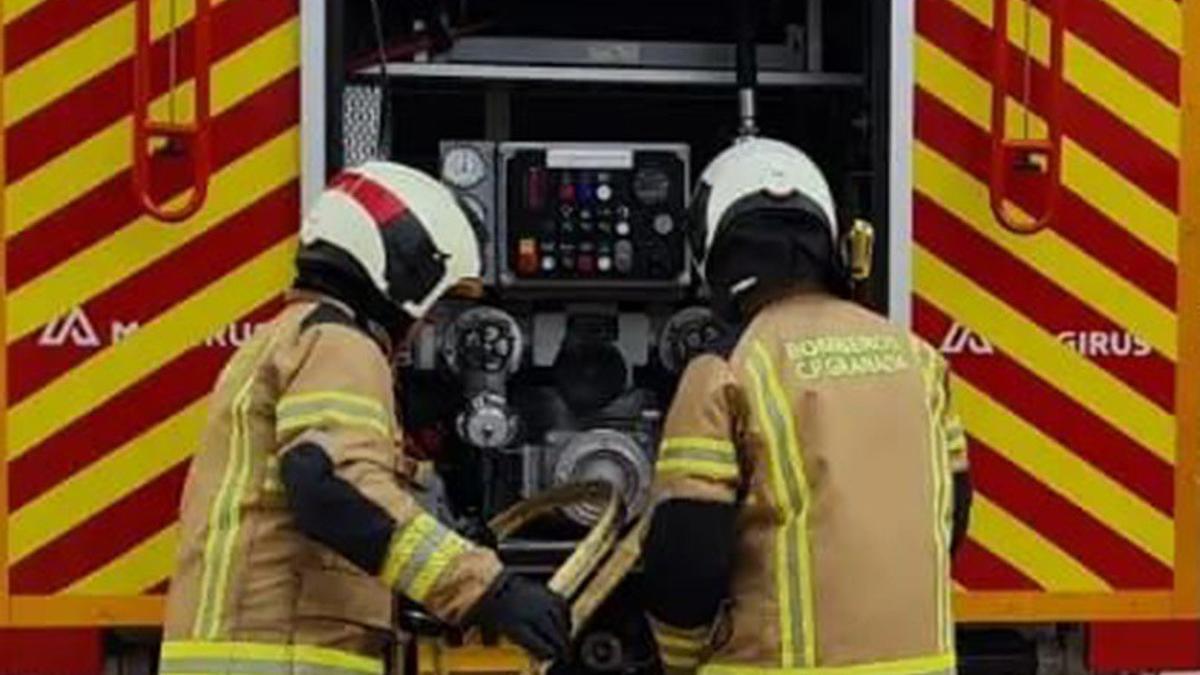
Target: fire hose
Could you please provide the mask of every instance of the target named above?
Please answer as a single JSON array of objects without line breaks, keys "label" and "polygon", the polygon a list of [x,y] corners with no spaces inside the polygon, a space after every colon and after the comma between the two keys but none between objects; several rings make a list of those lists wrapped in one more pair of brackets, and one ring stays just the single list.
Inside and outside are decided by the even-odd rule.
[{"label": "fire hose", "polygon": [[[548,588],[565,598],[571,605],[572,640],[577,637],[595,613],[632,569],[641,555],[642,543],[649,526],[650,518],[645,516],[638,520],[622,538],[620,534],[625,517],[625,508],[622,498],[607,482],[576,483],[552,489],[517,504],[493,518],[488,524],[498,542],[507,539],[532,522],[580,502],[603,502],[604,506],[598,518],[564,563],[557,569],[547,584]],[[432,671],[438,675],[447,675],[441,641],[434,641],[431,646]],[[546,673],[551,663],[532,663],[529,672]]]}]

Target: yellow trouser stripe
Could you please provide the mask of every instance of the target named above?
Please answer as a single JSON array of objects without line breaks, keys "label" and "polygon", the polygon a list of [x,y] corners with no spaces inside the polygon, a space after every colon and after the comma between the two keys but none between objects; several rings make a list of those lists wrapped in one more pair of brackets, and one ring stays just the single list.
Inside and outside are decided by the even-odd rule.
[{"label": "yellow trouser stripe", "polygon": [[237,320],[285,290],[291,281],[296,239],[290,238],[273,247],[253,260],[196,293],[118,343],[105,349],[27,398],[9,411],[8,450],[21,453],[95,407],[122,388],[155,371],[221,328]]},{"label": "yellow trouser stripe", "polygon": [[1002,509],[984,495],[975,493],[971,511],[971,536],[983,547],[1009,564],[1050,593],[1108,593],[1113,590],[1106,582],[1055,544]]},{"label": "yellow trouser stripe", "polygon": [[832,667],[792,668],[778,668],[747,666],[728,664],[710,664],[700,668],[701,675],[954,675],[957,660],[953,654],[941,655],[894,661]]},{"label": "yellow trouser stripe", "polygon": [[421,513],[406,525],[397,530],[390,545],[381,576],[384,582],[418,602],[423,602],[436,584],[438,579],[469,547],[466,541],[427,514]]},{"label": "yellow trouser stripe", "polygon": [[179,536],[179,526],[175,524],[165,528],[128,551],[115,560],[77,581],[60,594],[69,596],[92,595],[134,595],[142,593],[170,576],[174,565]]},{"label": "yellow trouser stripe", "polygon": [[168,641],[162,645],[162,673],[195,672],[244,672],[287,673],[312,673],[316,675],[339,675],[346,673],[381,675],[383,666],[382,661],[334,649],[305,645],[284,645],[242,642]]},{"label": "yellow trouser stripe", "polygon": [[[10,237],[64,207],[83,193],[92,189],[131,166],[132,116],[126,116],[42,165],[35,171],[8,187],[6,233]],[[213,66],[211,114],[216,117],[298,66],[299,20],[292,19],[264,34]],[[189,108],[193,84],[189,81],[176,89],[180,107]],[[153,116],[164,118],[168,99],[164,93],[152,106]],[[138,220],[163,230],[162,224],[145,217]],[[262,175],[240,184],[242,188],[249,190]],[[206,209],[188,222],[203,221]],[[299,162],[298,153],[291,159],[295,165]],[[186,227],[180,223],[171,228]]]},{"label": "yellow trouser stripe", "polygon": [[[1103,212],[1117,225],[1171,261],[1177,260],[1177,243],[1178,216],[1068,137],[1064,136],[1063,155],[1063,182],[1066,187]],[[984,131],[990,131],[990,107],[991,85],[926,39],[918,36],[916,50],[918,67],[917,78],[919,86]],[[1009,98],[1008,130],[1011,135],[1018,135],[1020,130],[1016,125],[1024,118],[1025,109]],[[1035,115],[1031,115],[1030,128],[1033,137],[1044,137],[1046,130],[1045,122]],[[979,208],[986,209],[987,195]],[[1117,194],[1110,191],[1120,183]],[[988,224],[992,222],[988,216],[983,222]]]},{"label": "yellow trouser stripe", "polygon": [[136,489],[186,460],[194,449],[193,441],[200,438],[207,411],[206,400],[200,400],[190,405],[56,486],[13,513],[10,520],[9,539],[10,562],[14,564],[30,555]]}]

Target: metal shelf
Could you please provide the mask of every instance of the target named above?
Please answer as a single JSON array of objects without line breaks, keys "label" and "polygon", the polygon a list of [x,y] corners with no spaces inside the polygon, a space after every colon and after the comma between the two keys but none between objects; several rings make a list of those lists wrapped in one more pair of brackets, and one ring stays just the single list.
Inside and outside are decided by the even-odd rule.
[{"label": "metal shelf", "polygon": [[[736,81],[734,72],[698,69],[558,66],[516,66],[512,65],[429,62],[425,63],[389,63],[386,71],[389,76],[396,77],[451,80],[505,81],[514,82],[575,82],[580,83],[679,86],[719,86],[734,85]],[[863,85],[863,77],[852,74],[799,72],[793,71],[767,71],[759,73],[759,85],[766,87],[857,87]],[[369,76],[378,72],[378,68],[363,68],[358,74]]]},{"label": "metal shelf", "polygon": [[[564,82],[656,86],[726,86],[734,84],[735,47],[729,44],[647,41],[579,40],[544,38],[475,36],[462,38],[449,50],[430,61],[392,62],[386,67],[389,77],[510,82]],[[759,83],[765,87],[857,87],[863,84],[863,76],[852,73],[829,73],[821,70],[816,34],[807,36],[797,32],[784,45],[760,45],[758,49]],[[367,65],[358,71],[358,75],[369,76],[378,72],[377,66]]]}]

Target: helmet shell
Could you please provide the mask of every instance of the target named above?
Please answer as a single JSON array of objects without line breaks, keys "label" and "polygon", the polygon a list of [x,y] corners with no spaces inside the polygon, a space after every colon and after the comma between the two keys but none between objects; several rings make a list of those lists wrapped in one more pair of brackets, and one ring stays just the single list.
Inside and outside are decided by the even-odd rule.
[{"label": "helmet shell", "polygon": [[445,292],[455,285],[481,276],[480,243],[469,216],[448,188],[422,171],[397,163],[372,161],[339,174],[321,195],[302,224],[300,238],[302,247],[324,242],[342,251],[357,263],[373,287],[413,319],[420,319]]}]

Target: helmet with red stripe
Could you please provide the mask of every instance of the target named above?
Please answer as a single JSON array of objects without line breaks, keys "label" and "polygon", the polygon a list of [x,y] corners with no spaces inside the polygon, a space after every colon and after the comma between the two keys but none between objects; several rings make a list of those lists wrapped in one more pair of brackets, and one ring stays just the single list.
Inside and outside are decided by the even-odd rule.
[{"label": "helmet with red stripe", "polygon": [[439,298],[456,285],[478,285],[481,274],[480,244],[467,212],[450,190],[438,181],[414,168],[390,162],[372,161],[337,175],[306,217],[300,232],[299,284],[334,295],[390,331],[422,318]]}]

